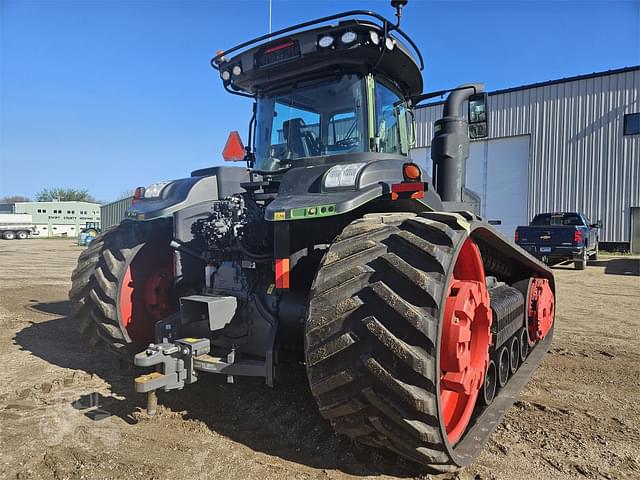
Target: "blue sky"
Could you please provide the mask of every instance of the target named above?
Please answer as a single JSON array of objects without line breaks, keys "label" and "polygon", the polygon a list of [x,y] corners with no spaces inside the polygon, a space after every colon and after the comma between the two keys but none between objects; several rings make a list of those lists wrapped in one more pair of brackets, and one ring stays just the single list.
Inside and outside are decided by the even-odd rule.
[{"label": "blue sky", "polygon": [[[11,194],[34,195],[39,189],[50,187],[86,188],[99,199],[112,200],[124,191],[159,180],[187,176],[191,170],[222,163],[221,151],[229,131],[237,128],[245,138],[251,106],[250,101],[226,94],[208,62],[215,52],[268,31],[268,0],[252,1],[0,1],[0,196]],[[484,81],[489,90],[640,64],[640,1],[494,1],[411,1],[405,10],[403,26],[421,48],[426,61],[425,90],[437,90],[470,81]],[[273,30],[301,21],[354,8],[373,9],[392,19],[393,13],[388,1],[273,1]]]}]

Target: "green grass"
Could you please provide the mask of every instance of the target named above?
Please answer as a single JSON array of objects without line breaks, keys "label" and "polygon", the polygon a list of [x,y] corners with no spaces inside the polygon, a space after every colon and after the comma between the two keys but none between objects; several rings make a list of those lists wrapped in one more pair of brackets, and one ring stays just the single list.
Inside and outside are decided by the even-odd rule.
[{"label": "green grass", "polygon": [[631,256],[634,255],[630,252],[625,252],[609,251],[599,250],[598,254],[601,256],[613,257],[614,256]]}]

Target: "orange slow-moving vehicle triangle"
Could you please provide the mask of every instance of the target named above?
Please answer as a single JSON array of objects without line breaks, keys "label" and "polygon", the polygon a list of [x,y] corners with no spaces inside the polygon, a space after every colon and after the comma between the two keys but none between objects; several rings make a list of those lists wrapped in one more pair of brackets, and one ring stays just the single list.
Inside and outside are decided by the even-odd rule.
[{"label": "orange slow-moving vehicle triangle", "polygon": [[239,133],[235,131],[230,132],[230,133],[222,153],[222,155],[225,161],[240,161],[244,160],[245,156],[245,149]]}]

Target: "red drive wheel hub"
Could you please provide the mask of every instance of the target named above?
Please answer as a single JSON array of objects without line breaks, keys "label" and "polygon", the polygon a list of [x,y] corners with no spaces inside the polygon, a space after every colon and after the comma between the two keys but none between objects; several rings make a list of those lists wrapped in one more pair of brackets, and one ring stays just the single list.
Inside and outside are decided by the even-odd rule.
[{"label": "red drive wheel hub", "polygon": [[492,318],[481,255],[477,246],[471,239],[467,239],[464,244],[457,259],[449,286],[443,317],[440,351],[440,409],[448,440],[452,444],[456,443],[462,436],[470,420],[489,362],[489,348],[491,341],[491,328]]},{"label": "red drive wheel hub", "polygon": [[134,344],[141,345],[153,342],[155,338],[155,323],[176,311],[176,306],[172,291],[175,276],[173,253],[169,245],[146,244],[136,255],[128,267],[121,283],[119,299],[119,310],[120,320]]},{"label": "red drive wheel hub", "polygon": [[547,279],[537,278],[532,278],[529,286],[528,313],[528,320],[529,346],[533,347],[537,341],[544,339],[550,330],[553,324],[555,315],[555,297]]}]

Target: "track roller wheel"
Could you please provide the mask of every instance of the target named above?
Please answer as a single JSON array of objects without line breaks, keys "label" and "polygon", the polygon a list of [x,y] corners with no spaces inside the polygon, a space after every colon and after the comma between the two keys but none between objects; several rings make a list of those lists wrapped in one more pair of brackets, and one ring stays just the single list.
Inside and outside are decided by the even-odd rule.
[{"label": "track roller wheel", "polygon": [[520,363],[522,364],[526,360],[529,350],[527,330],[523,327],[519,332],[518,336],[519,340],[520,348]]},{"label": "track roller wheel", "polygon": [[497,374],[495,362],[491,360],[488,365],[482,389],[482,400],[483,404],[487,406],[491,404],[495,396],[496,390],[497,378]]},{"label": "track roller wheel", "polygon": [[514,336],[511,341],[510,346],[510,372],[512,375],[515,374],[519,366],[520,354],[520,347],[518,337]]},{"label": "track roller wheel", "polygon": [[126,221],[98,236],[79,257],[78,264],[72,275],[72,287],[69,293],[73,317],[77,320],[81,331],[89,336],[94,343],[100,344],[130,360],[131,355],[154,340],[155,323],[175,311],[177,304],[173,288],[173,252],[169,245],[172,232],[170,221],[160,220],[147,222]]},{"label": "track roller wheel", "polygon": [[330,421],[335,430],[363,444],[390,449],[437,472],[452,471],[470,462],[474,455],[467,450],[463,457],[456,454],[456,442],[463,438],[481,389],[489,363],[488,351],[491,340],[491,316],[482,260],[478,247],[467,235],[462,217],[440,213],[391,213],[366,215],[348,225],[335,240],[323,258],[312,287],[305,336],[306,367],[312,393],[324,417]]},{"label": "track roller wheel", "polygon": [[501,348],[497,357],[498,362],[497,366],[498,374],[498,384],[501,389],[506,385],[509,375],[510,367],[510,355],[509,350],[506,346]]}]

